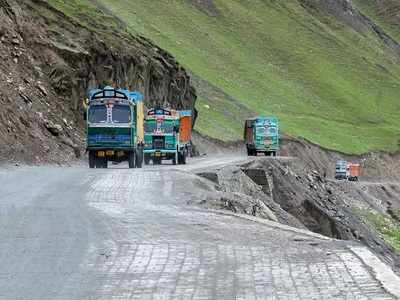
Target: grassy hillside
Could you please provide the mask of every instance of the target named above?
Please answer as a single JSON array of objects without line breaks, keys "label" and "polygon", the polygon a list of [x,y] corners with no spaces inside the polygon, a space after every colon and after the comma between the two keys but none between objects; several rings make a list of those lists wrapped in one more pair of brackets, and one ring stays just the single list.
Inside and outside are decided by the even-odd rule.
[{"label": "grassy hillside", "polygon": [[305,10],[297,0],[280,1],[266,0],[243,1],[239,0],[223,0],[207,1],[214,4],[204,10],[192,5],[186,0],[162,1],[134,0],[95,0],[126,23],[129,31],[143,35],[153,40],[160,46],[168,50],[195,75],[200,97],[197,106],[200,113],[197,128],[201,133],[225,140],[241,139],[243,119],[251,115],[272,114],[279,116],[284,131],[292,135],[304,137],[323,146],[351,153],[358,153],[374,150],[398,150],[400,137],[399,124],[400,67],[397,59],[372,32],[359,33],[318,10]]},{"label": "grassy hillside", "polygon": [[397,0],[354,0],[361,12],[365,15],[372,19],[381,27],[385,30],[385,32],[398,41],[400,41],[400,2]]}]

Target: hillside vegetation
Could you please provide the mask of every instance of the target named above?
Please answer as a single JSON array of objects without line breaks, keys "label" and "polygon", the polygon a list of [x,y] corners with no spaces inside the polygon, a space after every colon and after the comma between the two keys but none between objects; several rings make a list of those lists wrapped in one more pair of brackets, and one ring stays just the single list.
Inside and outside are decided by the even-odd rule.
[{"label": "hillside vegetation", "polygon": [[[400,77],[399,54],[391,47],[369,26],[353,26],[337,16],[342,15],[353,19],[355,24],[366,22],[360,18],[347,1],[326,1],[328,9],[320,6],[319,1],[303,0],[276,1],[270,0],[214,0],[198,1],[98,0],[92,2],[104,7],[127,25],[129,31],[149,38],[161,47],[171,52],[194,76],[200,98],[196,105],[200,113],[196,128],[200,133],[224,140],[240,139],[242,135],[242,123],[246,117],[263,114],[274,114],[280,118],[283,130],[287,134],[306,138],[325,147],[351,153],[359,153],[375,150],[397,151],[399,147],[400,133],[399,109]],[[354,5],[364,4],[360,8],[374,18],[380,15],[371,1],[359,0]],[[396,27],[388,25],[382,28],[395,39],[400,35]]]}]

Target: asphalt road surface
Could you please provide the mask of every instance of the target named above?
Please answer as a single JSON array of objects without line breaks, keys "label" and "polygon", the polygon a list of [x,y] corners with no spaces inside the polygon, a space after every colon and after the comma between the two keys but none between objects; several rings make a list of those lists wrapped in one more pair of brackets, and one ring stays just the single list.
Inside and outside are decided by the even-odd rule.
[{"label": "asphalt road surface", "polygon": [[332,240],[268,223],[263,223],[232,215],[219,213],[188,205],[188,200],[201,199],[203,188],[194,174],[194,169],[235,162],[237,158],[220,158],[191,160],[187,166],[149,166],[143,169],[130,170],[121,168],[90,170],[85,167],[34,167],[0,168],[0,299],[216,299],[396,299],[398,278],[369,251],[356,243]]}]

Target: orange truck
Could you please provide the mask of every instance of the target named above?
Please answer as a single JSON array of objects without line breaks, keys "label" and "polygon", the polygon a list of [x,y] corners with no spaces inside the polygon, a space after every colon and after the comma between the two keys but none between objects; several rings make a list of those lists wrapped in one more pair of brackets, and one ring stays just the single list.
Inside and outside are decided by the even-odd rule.
[{"label": "orange truck", "polygon": [[347,168],[347,179],[350,181],[358,181],[359,178],[361,174],[361,168],[360,164],[350,163],[348,163]]}]

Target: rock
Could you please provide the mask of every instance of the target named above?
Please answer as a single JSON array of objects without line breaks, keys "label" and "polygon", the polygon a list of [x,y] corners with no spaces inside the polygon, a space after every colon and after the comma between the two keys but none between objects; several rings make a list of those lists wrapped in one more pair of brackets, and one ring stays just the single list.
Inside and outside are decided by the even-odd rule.
[{"label": "rock", "polygon": [[40,84],[39,82],[37,86],[41,93],[45,96],[47,96],[48,93],[46,89],[42,84]]},{"label": "rock", "polygon": [[49,132],[54,136],[59,136],[60,134],[63,130],[62,126],[58,124],[53,123],[52,121],[46,120],[44,121],[44,125]]},{"label": "rock", "polygon": [[12,40],[12,44],[15,45],[20,45],[20,42],[18,38],[13,38]]},{"label": "rock", "polygon": [[219,184],[218,175],[216,172],[202,172],[197,174],[198,175],[207,179],[217,184]]}]

